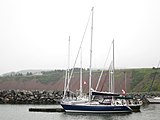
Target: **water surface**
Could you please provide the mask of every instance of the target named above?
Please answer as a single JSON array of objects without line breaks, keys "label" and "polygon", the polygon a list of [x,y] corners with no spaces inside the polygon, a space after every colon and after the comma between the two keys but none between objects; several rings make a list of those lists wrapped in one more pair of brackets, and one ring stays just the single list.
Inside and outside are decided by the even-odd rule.
[{"label": "water surface", "polygon": [[91,114],[77,113],[79,114],[72,113],[54,112],[29,112],[29,108],[55,108],[60,107],[62,106],[52,105],[0,105],[0,119],[3,120],[159,120],[160,118],[160,103],[159,105],[155,104],[149,104],[151,105],[142,106],[141,108],[141,112],[137,112],[128,114]]}]

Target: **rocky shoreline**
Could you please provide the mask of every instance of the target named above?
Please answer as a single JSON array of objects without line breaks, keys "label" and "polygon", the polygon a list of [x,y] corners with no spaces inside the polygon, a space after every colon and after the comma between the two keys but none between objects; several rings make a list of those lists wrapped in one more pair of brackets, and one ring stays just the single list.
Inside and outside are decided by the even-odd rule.
[{"label": "rocky shoreline", "polygon": [[[63,91],[57,91],[51,90],[53,91],[49,90],[51,91],[43,90],[44,91],[36,90],[30,90],[32,91],[26,90],[0,90],[0,104],[59,104],[61,99],[62,99],[63,95]],[[127,94],[127,96],[131,96],[136,99],[139,99],[143,101],[143,103],[147,103],[147,102],[144,96],[149,97],[156,96],[160,96],[160,94],[159,92],[149,93],[144,93],[140,92],[142,93],[131,93]]]},{"label": "rocky shoreline", "polygon": [[63,91],[44,91],[46,90],[41,91],[35,90],[31,91],[21,90],[0,90],[0,104],[59,104],[60,100],[61,100],[63,95]]}]

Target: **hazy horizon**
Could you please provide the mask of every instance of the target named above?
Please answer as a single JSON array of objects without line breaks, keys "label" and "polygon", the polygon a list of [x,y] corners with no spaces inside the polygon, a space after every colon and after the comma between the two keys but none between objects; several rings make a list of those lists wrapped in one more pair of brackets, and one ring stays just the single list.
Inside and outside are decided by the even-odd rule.
[{"label": "hazy horizon", "polygon": [[[43,71],[48,71],[61,70],[67,70],[65,69],[61,68],[63,69],[24,69],[12,71],[4,72],[6,73],[1,73],[0,75],[2,75],[14,72],[16,73],[20,73],[26,71],[24,72],[29,71],[30,72]],[[123,70],[134,69],[151,69],[154,67],[134,67],[130,68],[118,68],[114,70],[122,70],[125,69]],[[92,68],[92,70],[107,70],[109,69],[99,68]],[[86,70],[90,68],[84,68],[82,69],[86,69]],[[71,67],[70,69],[72,69]],[[155,65],[155,67],[156,67],[156,66]]]}]

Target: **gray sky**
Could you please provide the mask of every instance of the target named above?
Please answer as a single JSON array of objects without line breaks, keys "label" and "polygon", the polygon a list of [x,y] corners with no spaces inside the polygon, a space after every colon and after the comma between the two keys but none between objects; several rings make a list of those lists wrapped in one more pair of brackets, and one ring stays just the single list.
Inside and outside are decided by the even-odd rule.
[{"label": "gray sky", "polygon": [[[71,35],[71,55],[70,66],[73,66],[74,61],[79,47],[92,6],[94,6],[94,20],[93,43],[93,68],[102,68],[111,43],[114,38],[115,42],[115,67],[118,68],[152,67],[157,65],[160,58],[160,0],[0,0],[0,74],[8,72],[26,69],[58,69],[67,68],[67,60],[68,38]],[[83,45],[83,67],[89,67],[89,54],[90,32],[90,28],[88,28]]]}]

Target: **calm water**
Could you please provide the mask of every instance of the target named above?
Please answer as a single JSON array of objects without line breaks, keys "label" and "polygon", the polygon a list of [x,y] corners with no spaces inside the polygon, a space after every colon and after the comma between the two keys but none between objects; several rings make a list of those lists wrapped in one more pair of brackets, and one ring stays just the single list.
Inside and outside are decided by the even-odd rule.
[{"label": "calm water", "polygon": [[45,107],[50,108],[55,107],[59,107],[61,106],[49,105],[0,105],[0,120],[159,120],[160,118],[160,103],[159,105],[149,104],[151,105],[143,106],[141,108],[141,112],[128,114],[79,114],[81,113],[77,114],[59,113],[58,112],[54,113],[53,112],[49,113],[45,112],[28,112],[29,108],[40,108]]}]

